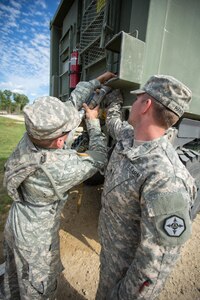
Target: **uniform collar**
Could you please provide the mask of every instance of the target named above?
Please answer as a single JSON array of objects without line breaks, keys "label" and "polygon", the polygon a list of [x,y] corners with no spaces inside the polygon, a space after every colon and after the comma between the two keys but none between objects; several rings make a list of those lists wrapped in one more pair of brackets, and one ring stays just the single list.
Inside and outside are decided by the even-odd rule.
[{"label": "uniform collar", "polygon": [[136,158],[140,156],[144,156],[151,151],[159,146],[165,149],[169,143],[172,137],[172,135],[176,134],[177,129],[171,128],[167,130],[165,134],[159,138],[155,139],[154,140],[145,142],[139,146],[135,148],[133,145],[134,143],[134,136],[127,138],[127,136],[123,138],[117,143],[116,148],[117,152],[125,155],[129,158],[131,159]]}]

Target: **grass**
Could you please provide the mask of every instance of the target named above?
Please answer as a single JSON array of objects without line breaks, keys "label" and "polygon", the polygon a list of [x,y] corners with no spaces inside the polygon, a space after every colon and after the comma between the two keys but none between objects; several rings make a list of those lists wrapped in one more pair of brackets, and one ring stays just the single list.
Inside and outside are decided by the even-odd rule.
[{"label": "grass", "polygon": [[25,132],[25,127],[23,122],[19,122],[19,121],[3,117],[0,116],[0,230],[2,230],[3,222],[4,224],[5,216],[7,215],[10,205],[12,201],[8,195],[7,194],[6,190],[3,186],[4,166],[5,163],[8,158]]}]

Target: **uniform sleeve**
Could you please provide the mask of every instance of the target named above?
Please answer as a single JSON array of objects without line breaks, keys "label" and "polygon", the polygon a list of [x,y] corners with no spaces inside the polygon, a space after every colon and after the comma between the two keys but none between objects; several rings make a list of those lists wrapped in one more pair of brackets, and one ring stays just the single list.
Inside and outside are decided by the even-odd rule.
[{"label": "uniform sleeve", "polygon": [[72,92],[69,99],[77,109],[78,110],[80,110],[82,108],[82,104],[87,101],[94,91],[95,90],[100,87],[100,82],[97,80],[95,79],[88,82],[86,82],[82,81],[78,83],[76,87]]},{"label": "uniform sleeve", "polygon": [[106,95],[106,102],[108,105],[107,115],[106,119],[106,123],[108,132],[114,140],[118,140],[118,139],[120,135],[123,122],[122,123],[121,116],[121,109],[123,102],[124,101],[121,93],[119,89],[116,89]]},{"label": "uniform sleeve", "polygon": [[107,111],[106,124],[108,132],[114,140],[118,140],[119,137],[121,132],[123,121],[122,123],[121,116],[121,104],[115,103],[111,103]]},{"label": "uniform sleeve", "polygon": [[61,176],[60,180],[58,181],[59,187],[59,192],[64,192],[76,185],[79,184],[92,176],[98,171],[104,168],[107,162],[107,157],[106,140],[105,136],[101,131],[99,120],[95,119],[96,120],[89,120],[86,122],[89,135],[90,139],[89,146],[89,150],[85,153],[79,153],[71,150],[71,157],[68,158],[62,157],[62,163],[64,164],[64,168],[60,168],[63,170]]},{"label": "uniform sleeve", "polygon": [[91,120],[86,120],[87,131],[89,135],[89,150],[85,152],[92,157],[93,157],[94,161],[96,161],[99,165],[99,169],[101,169],[106,165],[107,161],[107,152],[106,139],[105,134],[101,132],[100,122],[99,119]]},{"label": "uniform sleeve", "polygon": [[[66,162],[65,167],[61,170],[59,180],[57,184],[58,191],[61,193],[65,193],[66,192],[73,187],[81,183],[89,178],[95,174],[98,170],[102,168],[103,165],[101,156],[97,156],[95,157],[86,153],[82,153],[78,154],[74,152],[75,153],[71,155],[70,160],[71,161]],[[65,162],[62,158],[62,163],[65,163]]]},{"label": "uniform sleeve", "polygon": [[168,179],[165,181],[162,180],[153,185],[144,186],[141,199],[141,241],[136,253],[135,257],[127,271],[124,277],[112,291],[110,299],[130,299],[134,295],[134,299],[152,300],[156,298],[163,287],[165,281],[171,270],[174,266],[179,256],[181,247],[189,238],[191,234],[190,203],[191,200],[188,192],[180,179]]}]

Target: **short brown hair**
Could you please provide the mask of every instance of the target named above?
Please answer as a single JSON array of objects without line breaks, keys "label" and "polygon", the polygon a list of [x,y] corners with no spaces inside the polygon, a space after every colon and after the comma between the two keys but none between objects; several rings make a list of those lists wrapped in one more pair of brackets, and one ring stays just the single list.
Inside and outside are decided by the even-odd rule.
[{"label": "short brown hair", "polygon": [[154,117],[157,123],[162,127],[166,129],[167,129],[176,123],[179,119],[178,115],[177,115],[165,106],[159,102],[151,96],[150,95],[146,93],[145,96],[146,94],[145,100],[150,99],[152,100],[153,114]]},{"label": "short brown hair", "polygon": [[33,144],[35,144],[37,146],[44,148],[51,148],[52,143],[59,138],[64,136],[68,134],[70,132],[63,132],[62,134],[55,138],[51,139],[40,140],[36,139],[28,134],[29,137]]},{"label": "short brown hair", "polygon": [[29,135],[28,135],[33,144],[35,144],[37,146],[44,148],[49,148],[54,140],[58,139],[56,138],[52,139],[40,140],[36,139],[33,137]]}]

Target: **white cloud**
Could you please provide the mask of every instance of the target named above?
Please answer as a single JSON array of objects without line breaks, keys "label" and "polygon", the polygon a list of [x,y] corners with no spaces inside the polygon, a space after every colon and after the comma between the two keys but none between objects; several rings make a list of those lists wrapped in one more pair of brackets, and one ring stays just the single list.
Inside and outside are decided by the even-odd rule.
[{"label": "white cloud", "polygon": [[21,3],[17,2],[14,0],[10,0],[11,5],[18,9],[22,8],[21,7]]},{"label": "white cloud", "polygon": [[27,95],[31,101],[35,99],[35,98],[39,96],[48,95],[49,93],[49,85],[46,83],[45,85],[46,80],[45,78],[34,76],[29,76],[28,73],[26,78],[20,76],[12,75],[10,76],[8,81],[0,83],[0,89],[3,90],[8,89],[12,91],[13,92],[15,92]]},{"label": "white cloud", "polygon": [[[20,10],[18,8],[7,6],[3,4],[0,3],[0,8],[2,17],[6,19],[8,21],[4,23],[5,28],[19,27],[18,26],[17,19],[19,18],[20,14]],[[20,6],[19,7],[20,9]]]},{"label": "white cloud", "polygon": [[38,6],[43,8],[44,9],[48,8],[47,7],[46,2],[43,0],[38,0],[34,2],[36,3],[34,4],[38,5]]},{"label": "white cloud", "polygon": [[50,14],[47,10],[47,3],[43,0],[38,0],[30,3],[29,1],[25,0],[9,0],[10,6],[0,3],[0,60],[0,90],[9,89],[14,92],[22,93],[28,96],[30,100],[38,96],[49,94],[49,89],[50,41],[50,34],[49,30]]}]

